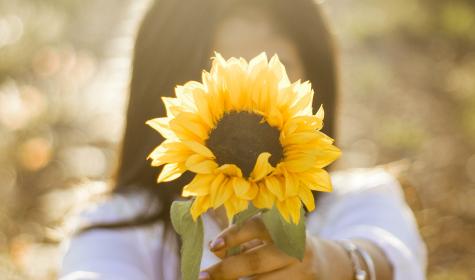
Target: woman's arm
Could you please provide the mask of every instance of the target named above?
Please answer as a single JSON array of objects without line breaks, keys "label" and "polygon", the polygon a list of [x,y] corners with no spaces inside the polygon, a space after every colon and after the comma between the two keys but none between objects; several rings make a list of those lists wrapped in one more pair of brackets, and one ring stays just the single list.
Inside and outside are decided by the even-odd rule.
[{"label": "woman's arm", "polygon": [[[370,246],[367,250],[371,254],[382,253],[391,265],[393,280],[420,280],[425,279],[426,255],[425,245],[421,237],[413,214],[405,201],[400,184],[396,179],[382,168],[375,169],[364,169],[336,174],[332,177],[335,188],[334,192],[323,197],[319,204],[320,208],[316,212],[311,214],[307,220],[308,230],[322,239],[333,240],[352,240],[360,246]],[[382,258],[373,258],[374,261],[380,261]]]},{"label": "woman's arm", "polygon": [[[331,279],[340,280],[354,279],[355,272],[353,268],[353,264],[347,253],[340,244],[335,241],[322,239],[311,236],[309,236],[306,241],[313,243],[313,250],[317,256],[314,262],[317,263],[320,268],[320,278],[314,278],[317,279]],[[393,279],[392,267],[389,261],[383,252],[375,245],[371,242],[363,240],[351,240],[357,246],[368,253],[372,259],[376,274],[376,279],[381,280],[389,280]],[[361,256],[358,256],[363,270],[369,275],[369,269]]]}]

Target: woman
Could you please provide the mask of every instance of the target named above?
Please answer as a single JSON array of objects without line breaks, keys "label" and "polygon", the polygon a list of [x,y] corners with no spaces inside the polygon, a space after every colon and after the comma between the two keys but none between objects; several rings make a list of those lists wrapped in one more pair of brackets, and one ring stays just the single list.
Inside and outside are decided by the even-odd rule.
[{"label": "woman", "polygon": [[[270,54],[277,53],[286,67],[292,81],[299,78],[310,80],[317,93],[317,99],[326,109],[325,133],[335,137],[336,98],[338,92],[335,57],[331,37],[318,6],[311,0],[160,0],[151,7],[142,24],[136,41],[126,126],[114,190],[105,202],[81,216],[82,221],[90,225],[72,239],[63,264],[62,279],[178,279],[179,261],[176,236],[170,226],[169,207],[190,177],[156,186],[156,171],[144,160],[150,151],[163,140],[157,133],[144,125],[145,120],[165,115],[160,96],[172,95],[174,86],[190,80],[198,80],[202,69],[209,69],[209,59],[215,49],[225,57],[240,56],[249,59],[263,51]],[[372,169],[332,173],[335,192],[320,196],[318,210],[307,217],[307,246],[304,260],[300,262],[283,254],[273,245],[265,228],[258,218],[252,219],[239,229],[234,227],[223,230],[226,223],[218,210],[204,215],[205,239],[210,248],[204,250],[200,279],[235,279],[247,277],[254,279],[316,279],[352,280],[359,274],[367,274],[366,279],[424,279],[425,261],[425,250],[412,215],[401,194],[400,186],[395,179],[381,169]],[[241,245],[244,253],[226,258],[226,249]],[[321,105],[314,101],[314,109]]]}]

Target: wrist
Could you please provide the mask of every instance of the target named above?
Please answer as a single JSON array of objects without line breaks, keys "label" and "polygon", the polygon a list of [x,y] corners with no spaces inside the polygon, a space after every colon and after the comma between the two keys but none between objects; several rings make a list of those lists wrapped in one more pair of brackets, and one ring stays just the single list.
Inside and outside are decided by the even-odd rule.
[{"label": "wrist", "polygon": [[[349,240],[342,240],[337,242],[346,252],[349,259],[351,260],[355,278],[357,280],[366,280],[368,276],[368,269],[366,259],[364,259],[364,253],[366,252],[357,247],[354,243]],[[370,280],[374,280],[374,270],[372,270],[370,274]]]},{"label": "wrist", "polygon": [[354,273],[351,260],[349,259],[346,251],[337,243],[333,241],[320,239],[312,237],[314,266],[316,269],[316,279],[321,280],[350,280],[354,279]]},{"label": "wrist", "polygon": [[312,267],[314,271],[315,279],[321,280],[322,279],[328,279],[326,270],[327,264],[326,265],[327,260],[325,258],[325,245],[321,239],[311,236],[307,236],[307,242],[310,241],[311,255],[312,256],[311,261],[312,261],[311,266]]}]

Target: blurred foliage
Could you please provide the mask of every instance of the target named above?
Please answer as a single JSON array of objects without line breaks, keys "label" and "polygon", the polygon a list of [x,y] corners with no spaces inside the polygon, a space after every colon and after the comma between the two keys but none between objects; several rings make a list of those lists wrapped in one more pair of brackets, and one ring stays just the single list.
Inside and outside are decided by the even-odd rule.
[{"label": "blurred foliage", "polygon": [[143,12],[134,1],[50,0],[0,0],[0,279],[54,279],[59,256],[56,242],[63,236],[54,227],[62,222],[66,212],[85,193],[78,185],[85,180],[104,180],[109,173],[115,156],[115,146],[120,136],[123,119],[122,111],[128,78],[128,67],[134,24]]},{"label": "blurred foliage", "polygon": [[[99,181],[107,178],[115,159],[115,147],[120,136],[133,35],[146,1],[118,0],[34,0],[0,0],[0,279],[54,279],[59,258],[57,242],[63,234],[56,228],[72,204],[91,191],[77,186],[86,179]],[[475,3],[471,0],[410,0],[388,1],[366,0],[328,0],[323,3],[337,36],[342,57],[341,61],[342,83],[340,142],[345,152],[340,167],[365,167],[407,158],[410,163],[405,175],[406,197],[414,210],[429,250],[429,280],[471,279],[475,274],[475,140]]]},{"label": "blurred foliage", "polygon": [[405,158],[410,163],[405,174],[406,196],[415,213],[429,252],[429,279],[473,279],[475,270],[475,153],[475,2],[468,0],[442,1],[436,0],[411,0],[389,1],[364,0],[359,1],[335,0],[325,2],[339,40],[342,56],[343,93],[340,141],[344,150],[342,166],[370,166]]}]

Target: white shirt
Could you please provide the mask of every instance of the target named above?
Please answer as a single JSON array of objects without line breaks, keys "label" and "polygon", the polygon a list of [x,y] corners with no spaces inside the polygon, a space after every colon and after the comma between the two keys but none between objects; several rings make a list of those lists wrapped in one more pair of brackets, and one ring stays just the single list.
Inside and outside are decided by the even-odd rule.
[{"label": "white shirt", "polygon": [[[359,169],[332,173],[334,192],[324,195],[318,202],[317,209],[307,217],[307,230],[320,238],[336,240],[357,238],[370,240],[379,246],[387,256],[393,267],[395,280],[425,280],[426,257],[426,248],[420,236],[413,214],[405,202],[400,185],[388,172],[379,169]],[[163,226],[158,223],[152,226],[118,230],[94,230],[74,237],[65,244],[66,253],[63,260],[60,280],[87,280],[91,279],[112,280],[160,280],[177,279],[178,266],[177,245],[174,235],[168,235],[162,240]],[[110,199],[91,210],[82,214],[80,219],[89,222],[113,222],[133,217],[144,209],[146,198],[143,194],[138,193],[133,195],[113,195]],[[221,230],[209,216],[204,215],[205,243],[201,267],[205,268],[217,262],[217,258],[207,249],[207,245]]]}]

